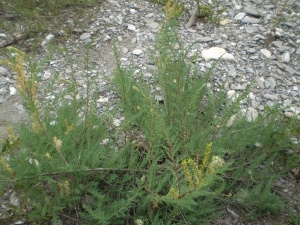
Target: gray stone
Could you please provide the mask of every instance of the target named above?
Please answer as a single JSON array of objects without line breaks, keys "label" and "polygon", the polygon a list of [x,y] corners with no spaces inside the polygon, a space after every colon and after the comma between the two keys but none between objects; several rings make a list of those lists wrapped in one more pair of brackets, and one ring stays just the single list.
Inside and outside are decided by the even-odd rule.
[{"label": "gray stone", "polygon": [[188,23],[185,24],[185,28],[187,29],[191,27],[194,23],[196,20],[198,16],[197,12],[198,11],[194,10],[191,12],[191,16],[188,22]]},{"label": "gray stone", "polygon": [[299,92],[297,91],[291,91],[292,96],[295,97],[299,95]]},{"label": "gray stone", "polygon": [[4,103],[5,101],[5,100],[1,95],[0,97],[0,104]]},{"label": "gray stone", "polygon": [[52,34],[48,34],[50,35],[47,35],[45,39],[42,41],[41,46],[43,46],[43,47],[47,45],[48,44],[50,44],[48,43],[56,37]]},{"label": "gray stone", "polygon": [[128,48],[124,47],[122,49],[122,53],[125,54],[129,53],[128,52]]},{"label": "gray stone", "polygon": [[9,204],[13,206],[18,207],[20,204],[20,200],[18,196],[17,197],[17,193],[13,192],[9,198]]},{"label": "gray stone", "polygon": [[288,106],[292,104],[292,99],[285,99],[283,102],[283,106]]},{"label": "gray stone", "polygon": [[282,43],[283,45],[282,41],[273,41],[272,44],[279,48],[282,47]]},{"label": "gray stone", "polygon": [[285,25],[291,28],[298,26],[297,25],[297,24],[293,22],[288,21],[284,23]]},{"label": "gray stone", "polygon": [[137,13],[137,10],[135,9],[130,9],[130,14],[134,15],[135,14]]},{"label": "gray stone", "polygon": [[24,220],[20,220],[15,222],[14,221],[14,225],[20,225],[25,224],[26,221]]},{"label": "gray stone", "polygon": [[269,4],[271,5],[264,5],[263,7],[267,9],[274,9],[275,7],[276,6]]},{"label": "gray stone", "polygon": [[9,71],[5,68],[0,66],[0,75],[5,76],[6,76],[10,77],[11,75]]},{"label": "gray stone", "polygon": [[143,51],[139,49],[135,49],[132,53],[135,55],[140,56],[138,55],[142,54]]},{"label": "gray stone", "polygon": [[263,16],[263,12],[260,11],[253,8],[247,7],[245,7],[244,10],[247,14],[254,16],[259,17]]},{"label": "gray stone", "polygon": [[150,18],[154,16],[154,14],[152,13],[150,13],[144,16],[147,18]]},{"label": "gray stone", "polygon": [[247,84],[245,83],[243,84],[239,84],[235,85],[234,89],[237,90],[246,90],[247,88]]},{"label": "gray stone", "polygon": [[228,68],[227,72],[229,73],[229,76],[234,77],[236,77],[237,74],[235,68],[233,66],[229,65]]},{"label": "gray stone", "polygon": [[271,78],[265,79],[265,87],[267,88],[274,89],[276,85],[276,82],[274,78],[273,77],[269,77]]},{"label": "gray stone", "polygon": [[265,37],[259,34],[256,34],[255,37],[259,39],[263,40],[267,39]]},{"label": "gray stone", "polygon": [[249,48],[247,51],[247,52],[252,54],[256,52],[256,49],[254,48]]},{"label": "gray stone", "polygon": [[250,67],[245,68],[248,69],[246,70],[252,74],[255,74],[255,71]]},{"label": "gray stone", "polygon": [[115,17],[115,21],[119,24],[117,25],[122,25],[123,21],[123,17],[120,15],[119,15]]},{"label": "gray stone", "polygon": [[262,78],[257,77],[255,78],[258,86],[262,89],[264,89],[264,82],[260,79]]},{"label": "gray stone", "polygon": [[290,57],[289,52],[288,54],[287,52],[283,54],[281,58],[282,58],[282,62],[289,62],[290,61]]},{"label": "gray stone", "polygon": [[128,24],[128,30],[133,31],[137,30],[136,29],[134,25],[130,24]]},{"label": "gray stone", "polygon": [[154,71],[154,72],[158,70],[158,68],[154,65],[146,65],[146,66],[150,71]]},{"label": "gray stone", "polygon": [[260,22],[260,19],[258,19],[251,17],[247,16],[245,17],[241,20],[243,23],[256,24]]},{"label": "gray stone", "polygon": [[228,121],[226,125],[228,128],[232,126],[234,121],[236,120],[237,115],[235,114],[236,115],[232,115]]},{"label": "gray stone", "polygon": [[219,39],[212,42],[217,45],[218,45],[223,43],[222,39]]},{"label": "gray stone", "polygon": [[0,33],[0,38],[4,38],[3,39],[7,38],[7,35],[3,33]]},{"label": "gray stone", "polygon": [[296,71],[296,70],[289,66],[284,64],[285,68],[285,69],[288,73],[292,75],[300,73]]},{"label": "gray stone", "polygon": [[210,42],[214,40],[213,38],[209,37],[200,37],[195,40],[198,42]]},{"label": "gray stone", "polygon": [[269,50],[265,49],[261,49],[260,51],[265,57],[270,58],[271,56],[271,52]]},{"label": "gray stone", "polygon": [[258,32],[258,28],[256,27],[250,27],[246,29],[246,33],[251,34]]},{"label": "gray stone", "polygon": [[83,33],[80,37],[81,40],[85,40],[91,37],[91,34],[89,33]]},{"label": "gray stone", "polygon": [[234,18],[236,20],[241,20],[245,17],[246,13],[242,12],[238,13]]},{"label": "gray stone", "polygon": [[148,26],[152,29],[157,29],[159,24],[155,22],[151,23],[149,23]]},{"label": "gray stone", "polygon": [[266,94],[263,96],[267,99],[273,100],[274,101],[278,100],[278,96],[274,94]]},{"label": "gray stone", "polygon": [[277,49],[279,50],[277,51],[282,52],[286,51],[287,47],[286,46],[282,46]]},{"label": "gray stone", "polygon": [[242,115],[245,116],[248,122],[253,122],[257,119],[258,115],[258,111],[255,109],[251,107],[250,107],[246,109],[242,109]]}]

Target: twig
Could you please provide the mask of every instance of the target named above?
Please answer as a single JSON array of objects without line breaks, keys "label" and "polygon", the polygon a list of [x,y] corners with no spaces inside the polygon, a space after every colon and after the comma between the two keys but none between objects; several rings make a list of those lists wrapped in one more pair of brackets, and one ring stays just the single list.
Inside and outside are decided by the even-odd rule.
[{"label": "twig", "polygon": [[76,170],[60,171],[54,172],[44,173],[37,175],[23,178],[10,180],[3,180],[3,182],[8,182],[24,180],[30,179],[42,176],[50,175],[54,175],[67,173],[80,172],[97,171],[106,171],[110,170],[117,171],[128,171],[145,172],[149,172],[146,170],[130,169],[112,168],[94,168],[96,169],[92,169]]}]

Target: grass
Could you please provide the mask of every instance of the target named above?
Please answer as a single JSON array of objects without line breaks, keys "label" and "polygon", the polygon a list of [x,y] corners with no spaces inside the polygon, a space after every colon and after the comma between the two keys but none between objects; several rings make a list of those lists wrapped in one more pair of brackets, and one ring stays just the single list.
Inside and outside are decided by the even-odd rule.
[{"label": "grass", "polygon": [[[116,44],[114,48],[116,63],[113,79],[107,81],[111,86],[117,97],[116,106],[113,111],[107,110],[100,114],[97,108],[98,84],[89,72],[92,68],[89,58],[90,44],[83,62],[85,66],[84,78],[86,86],[84,94],[78,97],[79,86],[73,71],[69,79],[62,79],[59,72],[43,86],[39,82],[38,76],[40,65],[33,62],[29,55],[13,47],[7,49],[10,60],[1,60],[0,64],[8,64],[17,74],[17,87],[29,116],[29,124],[24,123],[14,129],[9,126],[7,139],[3,141],[0,156],[0,184],[2,188],[9,186],[15,190],[21,201],[20,205],[14,209],[14,217],[39,224],[50,221],[55,225],[61,216],[72,217],[78,224],[207,224],[220,215],[221,210],[229,206],[235,209],[242,209],[245,213],[245,221],[254,221],[261,217],[285,212],[286,201],[273,190],[275,180],[284,175],[292,168],[299,166],[299,147],[291,141],[291,137],[299,137],[298,121],[294,118],[282,118],[280,106],[268,107],[254,120],[248,121],[240,111],[239,104],[241,100],[247,101],[247,93],[241,94],[229,107],[225,89],[213,92],[211,79],[217,62],[213,66],[211,70],[203,74],[198,71],[193,59],[188,60],[187,55],[192,45],[187,48],[174,49],[174,46],[182,46],[177,34],[179,10],[178,5],[170,3],[166,6],[166,18],[157,35],[153,50],[148,56],[158,69],[152,72],[153,80],[149,81],[144,79],[143,73],[135,73],[135,68],[126,68],[122,66]],[[59,94],[53,92],[57,86],[64,87]],[[121,117],[125,118],[118,126],[114,120]],[[163,99],[158,102],[154,96],[160,93]],[[297,217],[290,214],[289,221],[297,221]],[[229,127],[228,122],[236,114],[236,118]],[[287,150],[292,150],[294,154],[286,154]],[[70,58],[70,67],[75,62]]]},{"label": "grass", "polygon": [[[12,42],[14,45],[18,45],[27,52],[37,52],[40,48],[40,46],[34,43],[41,43],[45,36],[51,33],[63,40],[67,40],[75,31],[81,29],[86,26],[86,25],[92,17],[93,8],[101,6],[103,2],[94,0],[53,0],[49,1],[31,0],[0,0],[0,14],[1,18],[0,23],[0,28],[13,39]],[[63,30],[63,36],[58,34]]]}]

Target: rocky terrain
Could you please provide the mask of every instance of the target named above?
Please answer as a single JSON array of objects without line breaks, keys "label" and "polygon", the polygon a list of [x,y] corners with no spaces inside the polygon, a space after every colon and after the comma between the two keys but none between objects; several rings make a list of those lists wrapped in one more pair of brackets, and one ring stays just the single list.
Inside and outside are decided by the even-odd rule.
[{"label": "rocky terrain", "polygon": [[[220,25],[208,23],[194,16],[195,6],[194,1],[184,0],[184,5],[189,10],[180,17],[179,35],[185,47],[195,42],[188,55],[189,59],[196,56],[199,73],[207,71],[212,67],[214,60],[224,54],[222,59],[216,67],[213,77],[214,90],[218,91],[225,82],[225,88],[230,97],[237,94],[250,89],[251,109],[254,115],[264,111],[264,107],[279,103],[285,116],[300,115],[300,2],[296,0],[289,0],[287,6],[283,4],[287,1],[249,0],[220,0],[220,7],[226,7],[226,20],[222,20]],[[108,0],[103,6],[90,9],[93,16],[92,20],[87,21],[88,26],[80,29],[71,17],[67,19],[64,27],[57,28],[44,36],[40,46],[40,50],[35,57],[35,61],[41,61],[52,53],[39,75],[45,82],[58,71],[61,78],[68,79],[74,70],[82,95],[86,86],[84,80],[85,68],[84,57],[89,57],[92,68],[89,72],[99,84],[100,94],[98,101],[99,110],[112,102],[115,98],[114,93],[110,90],[105,77],[111,76],[115,65],[113,50],[113,40],[116,40],[122,64],[126,66],[135,66],[137,71],[143,72],[145,79],[151,80],[152,76],[151,71],[157,69],[147,56],[148,49],[152,49],[155,37],[164,18],[163,6],[142,0],[133,0],[128,2],[121,0]],[[0,65],[0,137],[5,137],[5,126],[13,122],[18,122],[26,117],[24,109],[18,97],[15,84],[16,74],[4,65]],[[300,202],[299,185],[291,176],[278,181],[278,193],[289,198],[291,202]],[[239,212],[233,213],[230,208],[224,212],[224,217],[214,224],[239,224]],[[14,37],[7,33],[0,31],[0,48],[15,43]],[[9,191],[4,197],[0,212],[12,205],[19,203]],[[255,224],[279,224],[286,215],[280,215],[279,218],[267,218]],[[50,43],[58,41],[58,45],[68,50],[69,56],[60,51],[49,50]],[[73,35],[65,41],[60,41],[70,27],[73,31]],[[35,40],[23,40],[19,37],[23,44],[30,46]],[[288,20],[278,23],[280,15],[284,16]],[[53,94],[61,91],[63,87],[57,87]],[[240,108],[245,109],[250,106],[242,103]],[[70,58],[74,60],[71,67],[69,63]],[[21,220],[13,224],[22,224]],[[61,224],[73,224],[67,222]]]}]

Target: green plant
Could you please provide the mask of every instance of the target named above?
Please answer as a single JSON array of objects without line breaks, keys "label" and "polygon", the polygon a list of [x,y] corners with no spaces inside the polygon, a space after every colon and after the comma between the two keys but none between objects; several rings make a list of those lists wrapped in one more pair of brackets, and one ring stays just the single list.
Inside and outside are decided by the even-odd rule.
[{"label": "green plant", "polygon": [[220,21],[224,20],[226,17],[222,15],[227,9],[228,8],[220,8],[217,0],[213,0],[212,3],[205,3],[200,0],[195,0],[197,6],[197,10],[199,17],[212,23],[220,23]]},{"label": "green plant", "polygon": [[[200,74],[195,65],[186,58],[192,47],[175,49],[175,44],[182,46],[177,35],[177,24],[178,8],[171,3],[166,9],[166,19],[161,26],[150,58],[157,67],[158,71],[153,71],[153,84],[143,80],[143,73],[134,73],[134,69],[123,68],[115,45],[114,50],[116,57],[116,68],[112,82],[119,99],[116,111],[99,114],[96,108],[97,86],[93,78],[88,72],[91,67],[88,51],[84,60],[86,70],[85,79],[87,87],[83,98],[78,96],[77,82],[73,74],[69,80],[60,79],[58,72],[38,95],[38,65],[29,62],[29,74],[25,76],[24,60],[31,62],[25,54],[18,50],[11,48],[16,57],[10,61],[0,61],[7,64],[17,72],[18,88],[30,117],[30,125],[22,124],[18,130],[18,136],[10,129],[0,157],[0,185],[10,184],[16,191],[21,200],[20,206],[15,212],[17,216],[39,224],[51,220],[55,224],[60,216],[71,214],[79,224],[206,224],[213,218],[219,215],[220,209],[229,204],[236,205],[247,210],[249,219],[253,219],[253,215],[281,212],[284,202],[272,193],[273,182],[281,173],[276,159],[281,156],[286,148],[291,146],[288,129],[282,125],[277,107],[268,109],[255,120],[250,122],[240,113],[239,102],[247,96],[242,95],[228,107],[225,91],[213,92],[211,78],[214,68],[205,74]],[[124,115],[124,120],[119,128],[114,125],[113,118]],[[59,85],[64,87],[64,91],[53,99],[55,86]],[[227,125],[229,120],[236,113],[236,119],[231,126]],[[163,100],[157,101],[155,95],[163,95]]]},{"label": "green plant", "polygon": [[[70,29],[74,29],[73,24],[76,24],[77,27],[82,26],[83,22],[78,22],[82,17],[79,18],[79,10],[81,15],[89,16],[85,12],[85,11],[98,3],[94,0],[53,0],[49,1],[33,0],[0,0],[0,9],[3,10],[4,19],[1,19],[0,24],[0,28],[7,34],[9,34],[17,40],[19,39],[40,38],[40,32],[49,32],[55,33],[59,32],[58,27],[64,29],[65,33],[68,33]],[[66,15],[71,19],[73,23],[66,23],[65,19]]]},{"label": "green plant", "polygon": [[[227,17],[222,14],[227,10],[227,8],[220,8],[220,5],[217,0],[213,0],[212,2],[207,2],[200,0],[194,0],[196,5],[196,9],[198,17],[206,21],[213,23],[219,23]],[[177,5],[181,7],[180,8],[182,11],[184,9],[183,5],[181,5],[179,0],[174,1],[170,0],[155,0],[157,3],[165,5],[166,7],[172,3]]]}]

